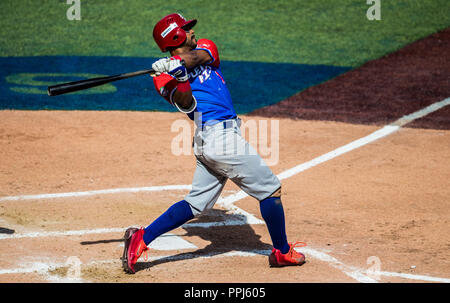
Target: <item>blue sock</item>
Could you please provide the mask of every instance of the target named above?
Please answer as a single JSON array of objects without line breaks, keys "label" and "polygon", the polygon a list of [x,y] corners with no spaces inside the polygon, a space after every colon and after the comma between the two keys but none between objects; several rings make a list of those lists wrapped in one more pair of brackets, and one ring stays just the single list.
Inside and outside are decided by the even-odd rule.
[{"label": "blue sock", "polygon": [[161,235],[180,226],[186,222],[194,218],[192,211],[189,204],[184,199],[174,204],[165,212],[146,228],[144,234],[143,239],[146,245],[150,243],[156,238]]},{"label": "blue sock", "polygon": [[260,208],[261,214],[266,223],[274,248],[278,249],[284,254],[288,252],[290,247],[287,241],[285,226],[285,221],[284,210],[281,201],[280,197],[270,197],[260,201]]}]

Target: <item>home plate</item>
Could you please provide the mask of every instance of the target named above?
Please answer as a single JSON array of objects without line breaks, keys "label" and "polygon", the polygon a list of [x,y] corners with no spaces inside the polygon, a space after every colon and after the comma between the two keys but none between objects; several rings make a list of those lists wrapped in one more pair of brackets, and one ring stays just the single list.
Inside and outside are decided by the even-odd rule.
[{"label": "home plate", "polygon": [[[198,248],[198,247],[191,243],[174,234],[166,233],[157,238],[153,241],[152,241],[148,247],[152,249],[159,250],[175,250],[190,249],[194,249]],[[119,246],[123,247],[123,243],[122,242]]]}]

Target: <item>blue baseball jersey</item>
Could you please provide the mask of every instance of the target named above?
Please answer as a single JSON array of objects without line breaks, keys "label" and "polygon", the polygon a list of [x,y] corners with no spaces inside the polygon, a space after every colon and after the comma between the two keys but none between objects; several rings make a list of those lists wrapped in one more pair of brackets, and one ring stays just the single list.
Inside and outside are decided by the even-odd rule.
[{"label": "blue baseball jersey", "polygon": [[162,96],[181,111],[187,113],[188,117],[198,125],[212,125],[220,121],[236,118],[236,113],[233,106],[231,97],[222,73],[220,67],[220,59],[216,45],[212,41],[205,39],[198,40],[196,50],[203,50],[209,53],[212,60],[206,64],[200,65],[188,70],[189,76],[189,81],[194,99],[194,103],[192,109],[184,110],[178,107],[172,100],[172,96],[176,88],[176,80],[165,74],[154,78],[155,86],[158,92]]},{"label": "blue baseball jersey", "polygon": [[[208,52],[212,59],[208,64],[198,66],[188,70],[191,87],[193,95],[196,101],[197,105],[194,111],[187,115],[193,120],[195,113],[201,113],[201,124],[213,124],[219,121],[236,118],[236,113],[232,103],[232,99],[220,68],[220,59],[216,45],[212,41],[205,39],[200,39],[197,44],[197,50],[204,50]],[[196,121],[198,124],[200,121]]]}]

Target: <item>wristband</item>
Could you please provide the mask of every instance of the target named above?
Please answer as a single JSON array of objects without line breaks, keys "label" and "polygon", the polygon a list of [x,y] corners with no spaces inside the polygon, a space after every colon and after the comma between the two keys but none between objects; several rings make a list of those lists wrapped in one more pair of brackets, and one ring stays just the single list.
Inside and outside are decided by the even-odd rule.
[{"label": "wristband", "polygon": [[186,81],[182,82],[178,82],[177,85],[177,90],[180,92],[189,92],[187,91],[191,90],[190,82],[189,81]]}]

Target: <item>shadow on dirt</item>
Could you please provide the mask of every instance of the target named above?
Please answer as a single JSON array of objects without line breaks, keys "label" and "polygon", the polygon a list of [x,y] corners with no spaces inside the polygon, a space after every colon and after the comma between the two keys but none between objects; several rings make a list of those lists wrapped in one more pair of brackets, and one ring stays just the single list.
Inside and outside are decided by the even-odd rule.
[{"label": "shadow on dirt", "polygon": [[[271,244],[264,243],[260,241],[261,236],[256,234],[251,225],[247,224],[245,216],[234,214],[227,214],[225,210],[213,209],[204,212],[201,216],[190,221],[181,227],[187,232],[181,236],[186,237],[198,236],[203,240],[212,242],[204,248],[191,252],[187,252],[161,258],[147,262],[138,262],[135,267],[136,271],[147,269],[154,266],[176,261],[206,257],[212,257],[235,251],[243,252],[256,253],[267,256],[272,248]],[[217,226],[201,227],[193,225],[195,223],[208,223],[210,222],[223,222],[224,226]]]},{"label": "shadow on dirt", "polygon": [[117,242],[124,242],[124,239],[122,238],[118,238],[120,239],[110,239],[94,241],[84,241],[79,243],[82,245],[90,245],[101,244],[105,244]]},{"label": "shadow on dirt", "polygon": [[2,227],[0,227],[0,234],[14,234],[15,232],[15,230],[10,229]]}]

